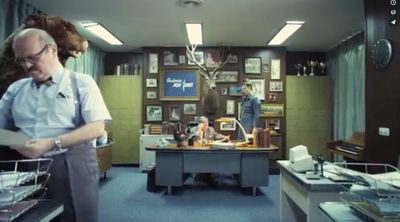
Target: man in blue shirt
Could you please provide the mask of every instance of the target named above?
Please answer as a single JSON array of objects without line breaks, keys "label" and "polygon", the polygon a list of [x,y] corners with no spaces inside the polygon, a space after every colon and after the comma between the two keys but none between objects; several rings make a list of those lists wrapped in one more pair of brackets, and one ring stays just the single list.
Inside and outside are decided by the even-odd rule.
[{"label": "man in blue shirt", "polygon": [[[252,85],[250,83],[244,82],[241,87],[241,92],[243,96],[242,98],[241,105],[241,110],[240,121],[244,128],[247,134],[248,133],[252,133],[253,129],[254,128],[258,127],[259,116],[260,108],[260,102],[258,98],[251,94]],[[239,138],[244,138],[244,136],[240,130]]]},{"label": "man in blue shirt", "polygon": [[112,120],[96,83],[90,76],[70,71],[63,67],[58,58],[58,49],[54,39],[43,30],[30,28],[23,30],[15,35],[13,45],[16,61],[28,71],[31,77],[19,80],[11,85],[0,101],[0,128],[11,129],[26,134],[30,139],[25,144],[10,146],[24,156],[30,158],[47,157],[52,158],[53,162],[49,170],[51,175],[47,187],[47,194],[49,198],[62,201],[65,207],[60,221],[97,222],[98,180],[99,175],[96,154],[93,141],[104,132],[105,122]]}]

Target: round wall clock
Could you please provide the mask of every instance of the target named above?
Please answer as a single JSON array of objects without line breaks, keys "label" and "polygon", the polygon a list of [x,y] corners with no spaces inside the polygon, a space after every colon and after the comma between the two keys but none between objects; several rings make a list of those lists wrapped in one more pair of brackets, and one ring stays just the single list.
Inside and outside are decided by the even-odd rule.
[{"label": "round wall clock", "polygon": [[392,46],[389,40],[385,39],[380,39],[375,42],[375,43],[372,48],[371,56],[373,64],[374,64],[376,69],[381,70],[385,68],[389,64],[392,57]]}]

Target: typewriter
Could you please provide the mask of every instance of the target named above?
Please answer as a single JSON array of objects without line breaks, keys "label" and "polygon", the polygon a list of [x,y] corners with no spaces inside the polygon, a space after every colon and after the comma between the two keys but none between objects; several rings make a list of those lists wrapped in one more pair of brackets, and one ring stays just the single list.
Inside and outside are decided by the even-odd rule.
[{"label": "typewriter", "polygon": [[350,159],[355,160],[362,161],[364,158],[364,137],[365,133],[363,132],[354,132],[352,136],[349,140],[340,140],[334,141],[327,143],[327,148],[329,152],[341,155]]}]

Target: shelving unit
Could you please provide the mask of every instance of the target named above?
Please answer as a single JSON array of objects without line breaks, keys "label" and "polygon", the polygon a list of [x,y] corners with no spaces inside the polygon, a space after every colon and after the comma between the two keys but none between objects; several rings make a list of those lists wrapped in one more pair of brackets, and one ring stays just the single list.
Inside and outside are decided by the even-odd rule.
[{"label": "shelving unit", "polygon": [[0,167],[3,171],[0,174],[0,222],[7,222],[12,221],[36,205],[38,201],[37,199],[44,195],[45,191],[45,186],[50,176],[48,171],[52,161],[51,159],[34,159],[30,160],[0,161]]}]

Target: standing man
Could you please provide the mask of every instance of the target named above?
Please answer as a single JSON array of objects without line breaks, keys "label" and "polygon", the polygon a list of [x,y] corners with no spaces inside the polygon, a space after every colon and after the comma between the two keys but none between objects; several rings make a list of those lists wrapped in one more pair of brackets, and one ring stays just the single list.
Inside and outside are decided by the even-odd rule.
[{"label": "standing man", "polygon": [[[251,91],[252,87],[251,83],[245,82],[244,82],[241,87],[241,92],[243,96],[242,98],[241,105],[241,110],[240,121],[244,128],[247,134],[248,133],[252,133],[253,128],[259,127],[258,126],[260,107],[260,102],[258,98],[253,95]],[[244,138],[245,136],[246,135],[242,135],[242,133],[240,130],[239,138]]]},{"label": "standing man", "polygon": [[23,133],[32,138],[24,144],[10,147],[26,157],[30,158],[47,157],[52,158],[53,162],[49,170],[51,175],[47,187],[47,197],[53,199],[61,201],[64,205],[64,211],[60,218],[61,222],[97,222],[98,194],[98,183],[99,175],[96,154],[93,143],[94,139],[102,135],[106,120],[110,122],[111,118],[96,82],[90,76],[70,71],[63,67],[58,58],[58,48],[53,38],[45,31],[39,29],[29,28],[21,31],[15,35],[13,45],[16,61],[28,71],[31,77],[19,80],[11,85],[0,101],[0,128],[12,129]]}]

